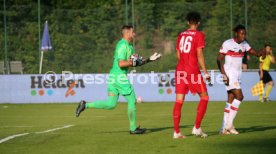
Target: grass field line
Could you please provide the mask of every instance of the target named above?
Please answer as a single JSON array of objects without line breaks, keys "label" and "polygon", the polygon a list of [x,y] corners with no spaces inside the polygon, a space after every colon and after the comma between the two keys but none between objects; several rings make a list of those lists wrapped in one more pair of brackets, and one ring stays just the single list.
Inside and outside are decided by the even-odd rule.
[{"label": "grass field line", "polygon": [[24,133],[22,134],[17,134],[10,136],[9,136],[5,138],[0,140],[0,144],[9,140],[13,139],[17,137],[24,136],[29,134],[31,133]]},{"label": "grass field line", "polygon": [[[42,134],[51,132],[56,131],[62,129],[68,128],[73,126],[75,125],[67,125],[65,126],[56,128],[50,129],[43,131],[39,132],[35,132],[35,134]],[[9,136],[0,140],[0,144],[9,140],[13,139],[17,137],[24,136],[29,134],[31,133],[23,133],[21,134],[17,134]]]},{"label": "grass field line", "polygon": [[40,132],[34,132],[37,134],[41,134],[51,132],[62,129],[68,128],[73,126],[75,125],[66,125],[66,126],[55,128],[47,130]]}]

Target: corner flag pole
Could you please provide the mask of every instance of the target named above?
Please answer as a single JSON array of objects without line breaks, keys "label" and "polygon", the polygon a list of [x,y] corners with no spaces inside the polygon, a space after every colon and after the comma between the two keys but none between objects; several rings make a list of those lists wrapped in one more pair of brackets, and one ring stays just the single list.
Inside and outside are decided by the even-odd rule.
[{"label": "corner flag pole", "polygon": [[43,62],[42,64],[43,58],[43,53],[45,52],[41,51],[41,52],[40,56],[41,54],[40,59],[40,63],[39,67],[40,65],[39,70],[39,74],[41,74],[42,68],[42,66]]},{"label": "corner flag pole", "polygon": [[[40,52],[41,45],[41,41],[40,38],[41,40],[40,36],[41,38],[40,34],[41,36],[40,31],[41,30],[40,23],[41,25],[40,16],[40,0],[38,0],[38,33],[39,37],[38,35],[39,43],[38,44],[39,48],[38,46]],[[39,74],[41,74],[41,62],[40,60],[39,69]],[[42,57],[40,56],[44,56],[40,54],[39,56]]]}]

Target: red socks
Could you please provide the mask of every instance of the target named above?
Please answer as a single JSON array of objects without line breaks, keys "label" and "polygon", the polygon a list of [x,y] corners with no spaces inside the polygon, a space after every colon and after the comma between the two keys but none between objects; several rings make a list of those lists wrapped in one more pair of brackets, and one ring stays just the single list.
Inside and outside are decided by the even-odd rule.
[{"label": "red socks", "polygon": [[176,100],[173,111],[174,128],[174,130],[177,134],[178,133],[180,132],[179,125],[181,117],[181,111],[183,103],[184,102],[180,100]]},{"label": "red socks", "polygon": [[201,97],[200,100],[199,105],[198,103],[197,114],[196,119],[195,126],[197,129],[200,128],[201,122],[204,116],[206,111],[209,98],[209,96],[204,96],[206,97]]},{"label": "red socks", "polygon": [[[204,116],[206,111],[209,98],[210,97],[207,96],[200,98],[200,101],[198,105],[195,126],[197,129],[200,128],[201,122]],[[174,128],[175,133],[179,133],[180,132],[179,123],[180,125],[181,115],[181,111],[183,103],[184,102],[180,100],[176,100],[173,111]]]}]

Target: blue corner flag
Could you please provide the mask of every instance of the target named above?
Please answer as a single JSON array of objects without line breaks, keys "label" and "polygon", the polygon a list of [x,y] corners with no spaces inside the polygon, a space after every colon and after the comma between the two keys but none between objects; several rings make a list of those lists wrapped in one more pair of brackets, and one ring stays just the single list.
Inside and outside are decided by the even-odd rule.
[{"label": "blue corner flag", "polygon": [[40,75],[42,71],[43,57],[43,53],[46,51],[48,51],[52,49],[50,38],[48,27],[48,23],[46,20],[45,24],[42,38],[41,46],[40,51],[41,49],[40,60],[39,69],[39,73]]},{"label": "blue corner flag", "polygon": [[47,51],[52,49],[50,38],[48,27],[48,22],[46,21],[44,26],[44,30],[42,38],[41,51]]}]

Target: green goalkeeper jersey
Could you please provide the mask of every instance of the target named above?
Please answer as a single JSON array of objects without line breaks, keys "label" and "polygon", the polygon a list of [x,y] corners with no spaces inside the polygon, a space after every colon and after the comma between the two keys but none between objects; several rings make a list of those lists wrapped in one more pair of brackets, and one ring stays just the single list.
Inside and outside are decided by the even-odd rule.
[{"label": "green goalkeeper jersey", "polygon": [[127,74],[128,70],[128,68],[120,68],[118,64],[119,61],[122,60],[129,60],[130,56],[135,53],[132,45],[127,41],[124,39],[122,39],[117,43],[114,55],[114,59],[112,69],[111,68],[110,74],[117,74],[115,75],[122,74]]},{"label": "green goalkeeper jersey", "polygon": [[133,90],[133,88],[127,76],[128,68],[120,68],[118,64],[119,61],[122,60],[129,60],[130,57],[133,53],[134,55],[134,50],[131,44],[124,39],[122,39],[117,43],[114,55],[114,60],[112,68],[110,71],[109,77],[108,80],[108,91],[113,93],[114,94],[118,94],[126,95],[130,94]]}]

